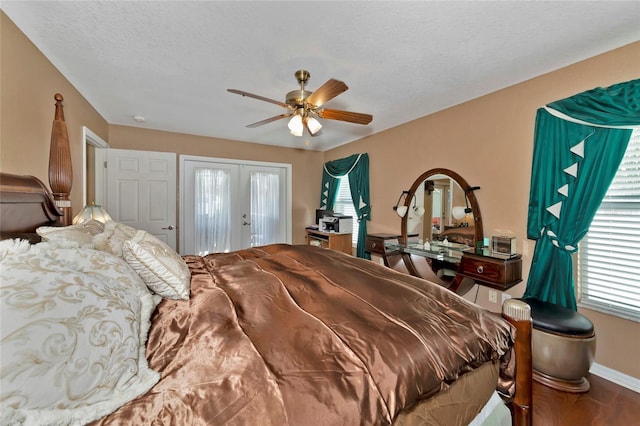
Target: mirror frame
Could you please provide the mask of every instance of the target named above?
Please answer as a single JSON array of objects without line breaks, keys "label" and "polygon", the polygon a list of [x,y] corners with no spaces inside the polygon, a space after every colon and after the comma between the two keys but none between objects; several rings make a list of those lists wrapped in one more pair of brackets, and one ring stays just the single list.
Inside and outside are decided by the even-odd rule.
[{"label": "mirror frame", "polygon": [[[444,175],[452,179],[465,191],[470,187],[465,179],[458,174],[448,169],[440,168],[436,168],[427,171],[418,177],[413,183],[405,200],[404,205],[409,209],[414,195],[421,184],[431,176],[440,175]],[[483,241],[484,237],[482,218],[481,212],[474,191],[470,191],[465,194],[469,202],[469,206],[472,210],[475,230],[474,235],[474,241],[477,245],[478,241]],[[408,223],[408,213],[401,220],[401,233],[402,241],[406,244],[408,237],[408,233],[407,229]]]}]

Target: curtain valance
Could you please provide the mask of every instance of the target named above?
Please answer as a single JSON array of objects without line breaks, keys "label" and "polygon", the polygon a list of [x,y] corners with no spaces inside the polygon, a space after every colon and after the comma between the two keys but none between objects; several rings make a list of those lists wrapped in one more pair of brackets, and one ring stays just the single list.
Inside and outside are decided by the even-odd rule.
[{"label": "curtain valance", "polygon": [[563,113],[572,118],[596,125],[600,125],[608,127],[627,126],[635,126],[640,125],[640,78],[628,82],[620,83],[604,88],[596,88],[571,97],[550,103],[548,107]]}]

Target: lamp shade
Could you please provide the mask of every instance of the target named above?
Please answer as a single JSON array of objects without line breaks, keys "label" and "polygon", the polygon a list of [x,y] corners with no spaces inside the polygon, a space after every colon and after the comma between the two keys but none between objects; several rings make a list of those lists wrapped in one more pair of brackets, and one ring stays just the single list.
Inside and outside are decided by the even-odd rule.
[{"label": "lamp shade", "polygon": [[396,209],[396,214],[397,212],[398,216],[402,218],[403,217],[406,215],[408,208],[407,206],[401,205],[403,206],[398,206]]},{"label": "lamp shade", "polygon": [[402,191],[402,192],[396,203],[397,204],[393,206],[393,210],[397,213],[399,217],[403,218],[406,214],[408,210],[408,206],[404,205],[399,205],[402,200],[404,196],[406,202],[406,197],[409,193],[409,191]]},{"label": "lamp shade", "polygon": [[306,124],[309,131],[312,135],[314,135],[321,130],[322,126],[320,122],[313,117],[306,117],[305,120],[305,124]]},{"label": "lamp shade", "polygon": [[464,206],[454,206],[452,210],[452,215],[456,220],[460,220],[464,218],[466,214]]},{"label": "lamp shade", "polygon": [[100,206],[95,204],[95,201],[90,204],[85,206],[73,219],[72,224],[79,224],[87,222],[91,220],[95,220],[104,223],[111,222],[112,219],[105,209]]},{"label": "lamp shade", "polygon": [[425,211],[424,207],[420,206],[414,206],[413,208],[415,216],[420,217],[424,215]]},{"label": "lamp shade", "polygon": [[290,128],[290,133],[295,136],[302,136],[303,132],[303,124],[301,115],[297,114],[295,114],[291,119],[288,124],[289,130]]}]

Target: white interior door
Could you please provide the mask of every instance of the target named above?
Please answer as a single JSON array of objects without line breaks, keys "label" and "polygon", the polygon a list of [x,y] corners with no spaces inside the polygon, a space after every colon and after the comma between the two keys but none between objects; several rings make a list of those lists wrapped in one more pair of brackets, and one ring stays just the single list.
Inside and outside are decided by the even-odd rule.
[{"label": "white interior door", "polygon": [[201,157],[181,156],[181,254],[203,254],[218,252],[227,252],[267,244],[291,241],[291,222],[290,165],[268,163],[246,162]]},{"label": "white interior door", "polygon": [[113,149],[108,149],[107,158],[107,194],[106,209],[114,220],[151,233],[176,250],[176,234],[176,153]]}]

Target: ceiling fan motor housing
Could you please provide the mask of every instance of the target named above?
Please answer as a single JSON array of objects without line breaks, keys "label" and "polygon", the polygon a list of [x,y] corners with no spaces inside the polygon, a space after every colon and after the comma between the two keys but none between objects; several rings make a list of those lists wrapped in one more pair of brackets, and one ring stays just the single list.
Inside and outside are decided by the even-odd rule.
[{"label": "ceiling fan motor housing", "polygon": [[304,107],[304,100],[313,93],[305,90],[295,90],[290,92],[286,96],[286,103],[291,106],[295,108],[300,107]]}]

